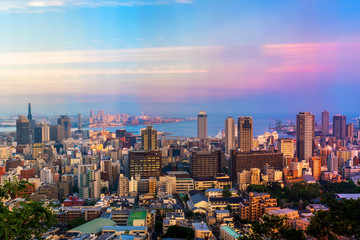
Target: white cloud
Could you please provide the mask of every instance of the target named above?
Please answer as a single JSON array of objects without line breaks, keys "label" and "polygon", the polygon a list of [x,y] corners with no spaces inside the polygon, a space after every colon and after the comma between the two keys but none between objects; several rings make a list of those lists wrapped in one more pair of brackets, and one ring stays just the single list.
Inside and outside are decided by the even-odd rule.
[{"label": "white cloud", "polygon": [[4,53],[0,53],[0,66],[38,65],[51,64],[83,63],[98,63],[121,62],[137,62],[172,61],[186,60],[191,61],[210,59],[219,56],[224,51],[224,47],[214,46],[216,47],[208,46],[191,46],[187,47],[168,47],[150,48],[128,49],[95,50],[63,51],[33,52]]},{"label": "white cloud", "polygon": [[175,2],[180,3],[193,3],[193,0],[177,0],[173,1],[169,0],[142,0],[144,1],[136,0],[0,0],[0,12],[11,12],[22,13],[20,12],[35,13],[49,11],[58,11],[63,10],[68,8],[79,7],[87,8],[104,7],[116,7],[120,6],[129,7],[149,5],[163,5],[170,4]]}]

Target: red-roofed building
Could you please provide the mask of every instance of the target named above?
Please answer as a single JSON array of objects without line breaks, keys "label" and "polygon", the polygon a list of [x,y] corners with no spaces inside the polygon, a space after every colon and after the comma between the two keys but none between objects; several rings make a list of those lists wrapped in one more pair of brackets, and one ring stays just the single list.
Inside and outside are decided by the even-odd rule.
[{"label": "red-roofed building", "polygon": [[70,197],[64,200],[63,202],[64,206],[82,206],[84,205],[86,201],[85,199],[80,199],[79,197],[75,197],[71,196]]}]

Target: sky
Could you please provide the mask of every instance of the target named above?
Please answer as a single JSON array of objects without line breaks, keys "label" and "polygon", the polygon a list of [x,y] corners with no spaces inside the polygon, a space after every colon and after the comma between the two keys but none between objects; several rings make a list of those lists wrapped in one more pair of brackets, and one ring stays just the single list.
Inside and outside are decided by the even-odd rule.
[{"label": "sky", "polygon": [[210,113],[253,114],[294,114],[300,111],[310,111],[316,113],[326,110],[333,114],[337,113],[359,115],[360,69],[360,1],[356,0],[339,1],[317,0],[155,0],[0,0],[0,113],[26,112],[27,103],[31,101],[34,113],[88,113],[89,109],[117,112],[160,114],[194,114],[203,109]]}]

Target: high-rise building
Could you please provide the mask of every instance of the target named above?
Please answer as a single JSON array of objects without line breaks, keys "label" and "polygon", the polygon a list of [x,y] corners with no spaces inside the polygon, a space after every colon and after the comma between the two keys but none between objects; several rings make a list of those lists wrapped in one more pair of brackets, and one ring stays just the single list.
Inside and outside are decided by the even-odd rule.
[{"label": "high-rise building", "polygon": [[354,136],[354,125],[355,124],[351,123],[347,125],[346,130],[347,128],[346,133],[346,137],[353,138]]},{"label": "high-rise building", "polygon": [[323,111],[322,114],[322,133],[323,135],[327,135],[329,132],[329,112],[327,111]]},{"label": "high-rise building", "polygon": [[102,180],[107,181],[108,181],[110,186],[113,186],[114,182],[114,178],[112,168],[112,161],[110,160],[102,160],[100,163],[101,174],[102,176]]},{"label": "high-rise building", "polygon": [[98,120],[101,122],[103,122],[105,117],[105,112],[103,110],[99,110],[98,113]]},{"label": "high-rise building", "polygon": [[147,126],[147,128],[145,128],[141,129],[141,146],[142,150],[147,151],[151,151],[156,150],[158,149],[157,142],[158,144],[157,135],[157,130],[153,129],[152,130],[152,126]]},{"label": "high-rise building", "polygon": [[42,154],[44,154],[44,144],[42,143],[36,143],[32,145],[32,156],[33,158],[31,159],[35,160],[39,158],[38,157]]},{"label": "high-rise building", "polygon": [[225,121],[225,153],[229,155],[231,150],[235,148],[235,119],[231,118],[233,117],[228,117]]},{"label": "high-rise building", "polygon": [[122,174],[120,174],[118,188],[118,196],[120,197],[124,196],[128,196],[129,194],[129,179]]},{"label": "high-rise building", "polygon": [[20,115],[16,121],[16,139],[18,144],[29,144],[30,142],[30,124],[29,119],[22,115]]},{"label": "high-rise building", "polygon": [[61,143],[61,142],[64,138],[64,126],[58,125],[54,126],[50,126],[50,139],[51,141],[55,141],[57,143]]},{"label": "high-rise building", "polygon": [[207,128],[207,113],[204,111],[200,111],[197,117],[197,137],[200,138],[206,139],[208,137]]},{"label": "high-rise building", "polygon": [[40,181],[44,183],[52,184],[53,183],[53,179],[52,170],[46,167],[40,170]]},{"label": "high-rise building", "polygon": [[65,115],[61,115],[59,119],[58,120],[58,125],[62,126],[63,128],[63,135],[65,139],[70,138],[71,138],[71,122],[69,117]]},{"label": "high-rise building", "polygon": [[89,119],[89,123],[92,124],[93,122],[94,117],[94,113],[93,110],[90,110]]},{"label": "high-rise building", "polygon": [[281,153],[283,153],[286,158],[293,158],[294,156],[294,139],[288,138],[279,138],[278,141],[277,146]]},{"label": "high-rise building", "polygon": [[319,157],[311,157],[310,160],[310,168],[311,166],[313,176],[316,181],[319,181],[321,176],[321,158]]},{"label": "high-rise building", "polygon": [[32,119],[31,108],[31,103],[29,103],[28,106],[28,119],[31,123]]},{"label": "high-rise building", "polygon": [[38,123],[34,129],[34,143],[41,143],[46,142],[50,140],[50,127],[48,125],[41,123],[39,125]]},{"label": "high-rise building", "polygon": [[333,116],[333,133],[337,140],[338,139],[345,139],[346,135],[346,116],[345,116],[338,114]]},{"label": "high-rise building", "polygon": [[296,147],[297,157],[299,161],[304,160],[309,161],[309,159],[313,154],[313,142],[315,135],[315,116],[309,112],[301,112],[297,115],[296,122]]},{"label": "high-rise building", "polygon": [[201,180],[205,179],[214,178],[217,173],[220,172],[221,168],[221,151],[208,152],[202,151],[195,151],[197,152],[192,152],[190,160],[190,164],[191,170],[190,170],[192,178],[196,180]]},{"label": "high-rise building", "polygon": [[129,176],[131,177],[135,177],[135,173],[140,175],[142,179],[147,179],[150,177],[159,177],[161,174],[161,159],[162,155],[160,151],[130,151],[129,154]]},{"label": "high-rise building", "polygon": [[333,153],[335,152],[331,152],[331,153],[328,157],[327,163],[328,167],[328,171],[332,172],[334,171],[338,171],[339,169],[339,158]]},{"label": "high-rise building", "polygon": [[234,150],[232,150],[230,159],[231,161],[231,173],[234,183],[237,179],[237,173],[242,172],[245,170],[249,171],[253,168],[263,169],[267,164],[271,166],[276,170],[281,170],[284,166],[284,161],[283,154],[278,151],[255,151],[245,152]]},{"label": "high-rise building", "polygon": [[241,151],[248,151],[252,150],[253,146],[253,121],[252,117],[246,116],[240,116],[238,119],[238,147],[240,150]]}]

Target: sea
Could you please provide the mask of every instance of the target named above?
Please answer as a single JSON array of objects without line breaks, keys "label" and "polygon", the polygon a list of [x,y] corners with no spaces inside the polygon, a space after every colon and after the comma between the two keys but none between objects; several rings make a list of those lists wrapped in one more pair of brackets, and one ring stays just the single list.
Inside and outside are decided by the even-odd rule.
[{"label": "sea", "polygon": [[[153,128],[158,130],[160,132],[164,132],[169,133],[170,136],[187,137],[196,137],[197,133],[197,121],[186,121],[182,122],[154,124]],[[283,123],[295,122],[296,120],[282,117],[257,116],[253,116],[253,132],[255,137],[264,134],[265,131],[272,132],[277,120],[279,120]],[[228,115],[208,115],[208,135],[211,137],[215,137],[217,134],[225,129],[225,120]],[[129,132],[132,132],[134,134],[140,134],[140,129],[146,127],[145,125],[138,125],[134,126],[112,127],[105,128],[106,131],[114,132],[118,129],[125,129]],[[1,127],[0,132],[5,132],[16,131],[15,127]],[[289,137],[289,136],[278,133],[280,137]],[[91,130],[102,130],[102,128],[91,128]],[[234,115],[235,120],[237,120],[237,116]],[[90,128],[83,128],[84,130],[88,130]]]}]

